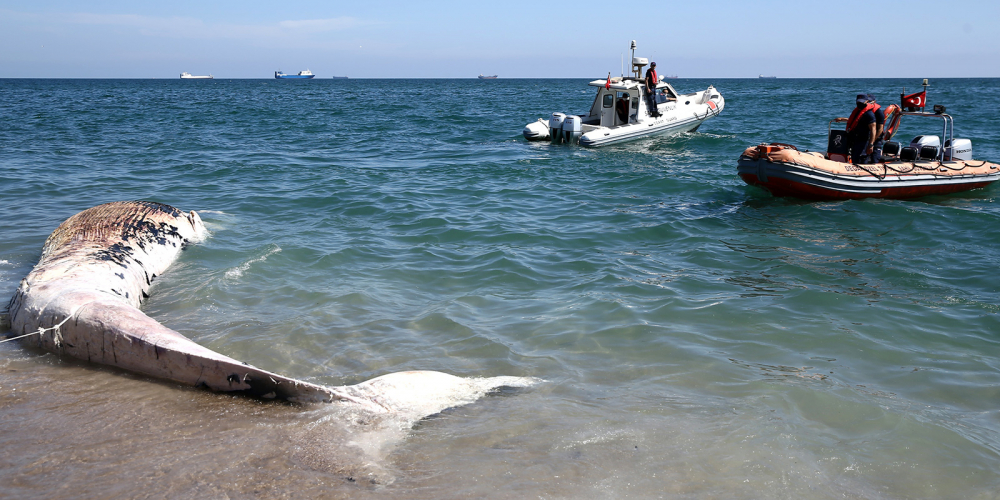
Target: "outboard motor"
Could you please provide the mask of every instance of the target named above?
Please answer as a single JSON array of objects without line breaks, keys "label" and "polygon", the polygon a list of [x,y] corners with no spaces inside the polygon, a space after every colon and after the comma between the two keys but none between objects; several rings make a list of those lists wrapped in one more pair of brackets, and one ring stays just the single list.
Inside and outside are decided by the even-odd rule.
[{"label": "outboard motor", "polygon": [[909,146],[915,148],[919,154],[919,158],[924,159],[936,159],[941,145],[940,140],[938,136],[925,136],[916,136],[911,142]]},{"label": "outboard motor", "polygon": [[563,142],[570,144],[576,144],[579,140],[582,134],[582,117],[575,115],[566,116],[562,126]]},{"label": "outboard motor", "polygon": [[972,160],[972,145],[970,140],[966,139],[955,139],[953,145],[950,140],[945,142],[945,159],[955,160],[970,161]]},{"label": "outboard motor", "polygon": [[549,122],[550,134],[551,143],[558,144],[562,142],[562,127],[566,117],[565,113],[555,112],[551,115]]},{"label": "outboard motor", "polygon": [[919,149],[924,146],[931,146],[940,147],[941,143],[938,136],[927,136],[921,135],[916,137],[910,142],[909,146]]}]

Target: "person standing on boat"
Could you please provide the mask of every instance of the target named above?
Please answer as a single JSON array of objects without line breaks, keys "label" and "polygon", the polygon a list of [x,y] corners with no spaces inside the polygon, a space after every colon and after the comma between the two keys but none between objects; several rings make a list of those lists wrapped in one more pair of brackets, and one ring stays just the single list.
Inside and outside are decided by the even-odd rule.
[{"label": "person standing on boat", "polygon": [[871,156],[874,150],[874,145],[877,130],[874,110],[877,104],[869,102],[867,94],[858,94],[856,98],[856,108],[848,118],[838,117],[834,122],[847,122],[846,129],[851,147],[851,162],[855,164],[871,163]]},{"label": "person standing on boat", "polygon": [[657,108],[655,94],[656,87],[658,83],[658,76],[655,69],[656,65],[656,62],[652,62],[646,72],[645,77],[645,94],[649,103],[651,116],[658,117],[660,114]]},{"label": "person standing on boat", "polygon": [[873,112],[875,119],[876,128],[875,135],[875,140],[873,144],[873,149],[870,159],[872,163],[877,163],[881,162],[882,156],[882,150],[885,143],[884,136],[885,113],[883,108],[878,104],[874,95],[869,93],[866,96],[868,102],[874,105]]}]

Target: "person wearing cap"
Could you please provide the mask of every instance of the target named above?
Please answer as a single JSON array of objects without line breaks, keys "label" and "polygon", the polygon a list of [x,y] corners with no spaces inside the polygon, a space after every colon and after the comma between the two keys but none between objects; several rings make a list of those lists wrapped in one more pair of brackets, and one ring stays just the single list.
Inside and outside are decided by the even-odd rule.
[{"label": "person wearing cap", "polygon": [[838,117],[833,121],[838,122],[847,122],[846,129],[848,136],[848,140],[851,145],[851,162],[856,164],[871,163],[877,133],[876,119],[874,111],[879,105],[869,101],[867,94],[857,94],[856,99],[856,107],[848,118]]},{"label": "person wearing cap", "polygon": [[655,100],[655,90],[658,83],[658,76],[656,70],[656,62],[651,62],[649,69],[647,69],[645,76],[645,96],[646,96],[650,106],[650,112],[651,116],[658,117],[660,114],[657,108]]}]

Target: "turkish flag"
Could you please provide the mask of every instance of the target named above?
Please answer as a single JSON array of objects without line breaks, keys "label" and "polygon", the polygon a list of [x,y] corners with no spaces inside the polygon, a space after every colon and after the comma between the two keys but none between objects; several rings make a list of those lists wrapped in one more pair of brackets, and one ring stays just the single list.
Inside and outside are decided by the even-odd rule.
[{"label": "turkish flag", "polygon": [[926,103],[926,91],[922,91],[920,92],[904,96],[901,97],[901,106],[906,107],[925,107]]},{"label": "turkish flag", "polygon": [[609,73],[605,87],[606,89],[610,89],[611,82],[610,73]]}]

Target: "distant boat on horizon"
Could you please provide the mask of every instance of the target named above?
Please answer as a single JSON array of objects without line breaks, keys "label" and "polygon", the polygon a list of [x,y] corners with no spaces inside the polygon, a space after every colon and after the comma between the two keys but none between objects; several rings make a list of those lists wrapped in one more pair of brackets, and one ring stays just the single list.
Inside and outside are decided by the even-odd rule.
[{"label": "distant boat on horizon", "polygon": [[478,77],[478,79],[497,79],[498,77],[498,75],[487,76],[482,74],[481,73]]},{"label": "distant boat on horizon", "polygon": [[661,78],[663,79],[676,79],[680,78],[676,75],[666,75]]},{"label": "distant boat on horizon", "polygon": [[333,76],[330,78],[337,79],[348,79],[348,76]]},{"label": "distant boat on horizon", "polygon": [[275,71],[274,76],[275,79],[311,79],[316,76],[308,69],[295,74],[286,74],[280,71]]},{"label": "distant boat on horizon", "polygon": [[766,76],[762,74],[760,74],[759,77],[761,79],[775,79],[778,77],[774,76]]},{"label": "distant boat on horizon", "polygon": [[179,75],[181,79],[214,79],[214,75],[192,75],[187,72],[183,72]]}]

